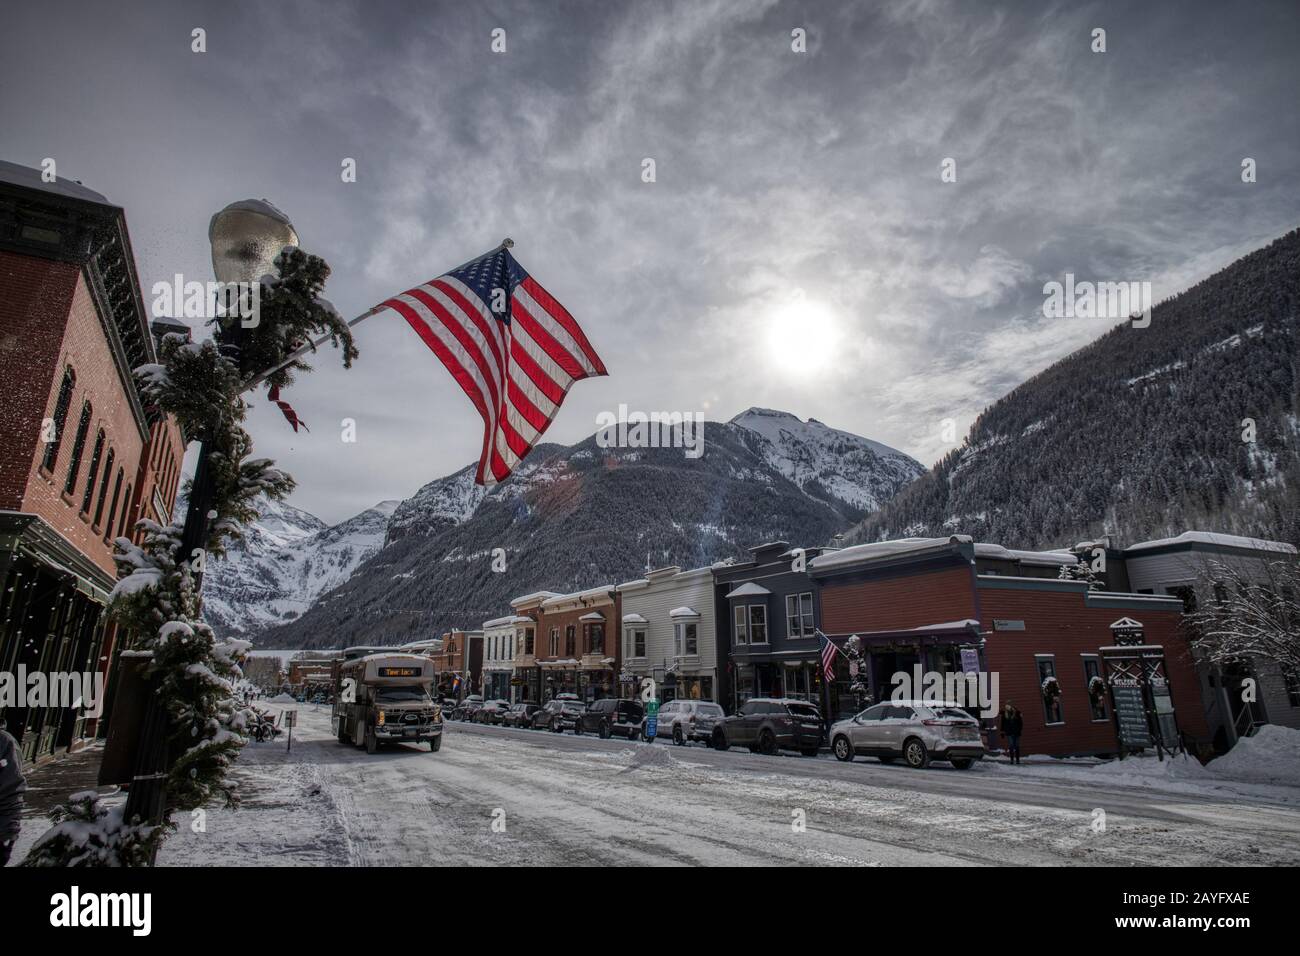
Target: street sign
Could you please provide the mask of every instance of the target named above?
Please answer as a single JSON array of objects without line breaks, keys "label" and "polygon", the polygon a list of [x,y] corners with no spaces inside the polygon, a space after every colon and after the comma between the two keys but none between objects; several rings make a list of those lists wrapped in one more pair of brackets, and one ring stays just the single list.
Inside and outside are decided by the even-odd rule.
[{"label": "street sign", "polygon": [[659,703],[656,699],[652,699],[646,702],[647,721],[646,726],[646,734],[647,740],[652,740],[657,734],[657,714],[659,710]]}]

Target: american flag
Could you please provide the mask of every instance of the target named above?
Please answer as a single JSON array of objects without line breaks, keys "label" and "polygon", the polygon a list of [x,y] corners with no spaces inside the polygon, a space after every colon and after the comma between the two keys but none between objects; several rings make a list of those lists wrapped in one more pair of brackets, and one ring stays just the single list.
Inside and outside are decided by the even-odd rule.
[{"label": "american flag", "polygon": [[834,662],[836,653],[841,653],[834,643],[818,629],[815,634],[823,641],[821,656],[824,676],[827,681],[834,681]]},{"label": "american flag", "polygon": [[525,271],[504,245],[450,272],[381,303],[401,314],[457,381],[484,421],[484,441],[474,480],[489,487],[506,479],[546,432],[574,381],[607,374],[605,366],[570,313]]}]

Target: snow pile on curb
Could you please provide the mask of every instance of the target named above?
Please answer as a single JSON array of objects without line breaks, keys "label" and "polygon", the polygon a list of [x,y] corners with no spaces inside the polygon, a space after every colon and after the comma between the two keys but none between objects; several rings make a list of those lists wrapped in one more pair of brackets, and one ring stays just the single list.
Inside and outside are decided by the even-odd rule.
[{"label": "snow pile on curb", "polygon": [[[627,772],[638,769],[654,767],[676,767],[679,763],[673,756],[666,747],[651,744],[638,747],[631,751],[627,767],[621,772]],[[624,750],[624,754],[630,753]]]},{"label": "snow pile on curb", "polygon": [[1211,778],[1208,772],[1195,758],[1185,756],[1167,757],[1163,760],[1153,755],[1107,761],[1093,768],[1091,772],[1106,777],[1108,783],[1124,786],[1159,786],[1167,782],[1192,783],[1202,783]]},{"label": "snow pile on curb", "polygon": [[1295,787],[1300,787],[1300,730],[1270,724],[1262,726],[1254,736],[1242,739],[1225,755],[1211,762],[1206,769],[1207,773],[1219,779],[1235,779]]},{"label": "snow pile on curb", "polygon": [[295,704],[299,702],[296,699],[287,693],[281,693],[275,697],[271,698],[266,701],[267,703],[286,704]]}]

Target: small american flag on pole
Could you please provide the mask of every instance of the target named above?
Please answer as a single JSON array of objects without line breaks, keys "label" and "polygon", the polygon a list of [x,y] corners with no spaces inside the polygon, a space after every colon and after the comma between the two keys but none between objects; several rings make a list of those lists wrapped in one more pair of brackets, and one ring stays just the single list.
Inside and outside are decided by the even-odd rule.
[{"label": "small american flag on pole", "polygon": [[825,680],[829,682],[834,680],[834,661],[837,653],[842,653],[830,639],[818,629],[816,634],[822,642],[821,660]]},{"label": "small american flag on pole", "polygon": [[607,374],[604,364],[571,314],[516,261],[509,251],[508,242],[450,272],[385,301],[378,308],[390,308],[401,314],[457,381],[484,421],[484,440],[474,479],[487,487],[502,482],[527,455],[552,422],[573,382]]}]

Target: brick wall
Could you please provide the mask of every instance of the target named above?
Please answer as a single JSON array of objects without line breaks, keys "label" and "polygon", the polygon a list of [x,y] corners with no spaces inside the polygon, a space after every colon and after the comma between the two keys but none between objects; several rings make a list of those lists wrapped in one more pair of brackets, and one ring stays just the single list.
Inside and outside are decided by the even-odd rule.
[{"label": "brick wall", "polygon": [[928,625],[977,618],[971,571],[968,566],[955,566],[920,574],[902,575],[858,581],[821,580],[820,598],[822,630],[829,634],[845,634],[855,632],[912,628]]},{"label": "brick wall", "polygon": [[[1023,712],[1025,724],[1022,746],[1025,753],[1067,754],[1115,751],[1116,747],[1114,724],[1108,704],[1106,720],[1094,721],[1086,688],[1083,654],[1099,655],[1099,648],[1115,643],[1108,625],[1127,614],[1144,624],[1147,644],[1162,644],[1180,729],[1191,737],[1204,740],[1210,736],[1201,705],[1199,686],[1190,652],[1180,632],[1181,613],[1170,610],[1124,610],[1111,607],[1087,607],[1082,590],[1024,590],[981,585],[980,596],[986,631],[992,630],[993,619],[1024,621],[1024,631],[997,631],[985,638],[988,668],[999,675],[999,695],[1002,702],[1011,701]],[[1054,655],[1056,675],[1062,690],[1061,700],[1063,723],[1048,725],[1045,715],[1035,655]]]},{"label": "brick wall", "polygon": [[[52,412],[62,371],[59,360],[64,337],[64,325],[78,281],[79,269],[73,265],[0,251],[0,376],[4,384],[3,412],[0,417],[0,509],[19,511],[34,462],[43,454],[44,446],[40,441],[42,420]],[[75,430],[76,411],[68,413]]]},{"label": "brick wall", "polygon": [[[15,387],[25,394],[17,417],[19,427],[38,438],[42,419],[53,415],[64,368],[70,364],[77,377],[54,469],[48,472],[40,467],[45,445],[38,441],[27,442],[27,454],[0,454],[0,467],[11,468],[16,457],[27,473],[20,499],[9,498],[3,506],[40,516],[106,572],[116,577],[109,541],[115,536],[124,503],[120,500],[111,530],[107,525],[119,467],[123,477],[119,494],[124,498],[127,485],[135,482],[144,446],[126,391],[87,285],[78,267],[10,253],[0,253],[0,301],[6,333],[12,324],[18,330],[20,353],[7,352]],[[90,400],[94,412],[72,495],[63,492],[83,401]],[[99,429],[105,431],[105,445],[88,514],[81,513],[81,503]],[[92,524],[110,449],[114,455],[101,522],[97,527]],[[18,289],[16,303],[9,287]]]}]

